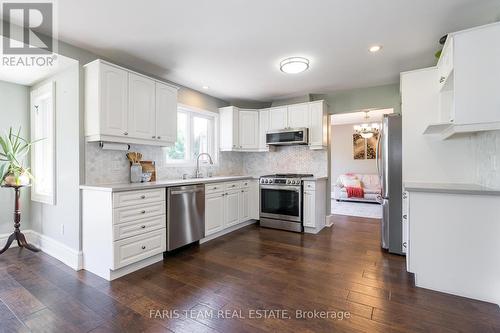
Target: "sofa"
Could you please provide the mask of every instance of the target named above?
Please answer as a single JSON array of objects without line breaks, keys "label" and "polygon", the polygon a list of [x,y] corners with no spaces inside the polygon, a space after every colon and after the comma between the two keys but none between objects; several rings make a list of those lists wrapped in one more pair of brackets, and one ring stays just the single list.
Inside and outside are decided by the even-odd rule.
[{"label": "sofa", "polygon": [[[381,192],[381,188],[379,179],[378,175],[374,174],[358,174],[352,173],[350,174],[344,174],[338,177],[337,181],[334,185],[334,192],[332,196],[335,200],[340,201],[369,202],[378,203]],[[350,180],[359,180],[359,183],[363,189],[364,195],[363,197],[349,197],[347,192],[346,185],[350,185]]]}]

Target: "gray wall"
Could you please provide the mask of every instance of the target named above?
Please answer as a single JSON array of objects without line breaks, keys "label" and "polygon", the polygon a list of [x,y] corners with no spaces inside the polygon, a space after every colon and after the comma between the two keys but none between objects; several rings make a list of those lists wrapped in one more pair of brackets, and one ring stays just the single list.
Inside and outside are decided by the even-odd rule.
[{"label": "gray wall", "polygon": [[[0,110],[1,119],[0,126],[0,133],[3,134],[7,132],[10,126],[14,128],[22,127],[21,136],[28,139],[30,135],[29,104],[29,88],[26,86],[0,81],[0,99],[1,103]],[[0,234],[12,233],[13,229],[14,190],[6,188],[0,188]],[[23,189],[21,196],[21,214],[22,220],[21,225],[23,229],[27,229],[31,228],[31,216],[30,193],[28,189]]]},{"label": "gray wall", "polygon": [[395,84],[355,89],[335,92],[324,94],[315,94],[311,95],[312,100],[325,100],[329,106],[329,113],[333,114],[340,113],[346,113],[365,109],[374,108],[380,109],[387,108],[393,108],[395,113],[401,113],[401,107],[399,87],[399,83],[395,83]]}]

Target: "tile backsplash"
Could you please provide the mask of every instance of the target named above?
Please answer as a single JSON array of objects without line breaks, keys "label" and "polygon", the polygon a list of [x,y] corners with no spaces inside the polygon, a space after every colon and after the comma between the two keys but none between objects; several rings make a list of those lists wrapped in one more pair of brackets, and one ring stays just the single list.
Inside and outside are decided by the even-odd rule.
[{"label": "tile backsplash", "polygon": [[[219,152],[219,163],[215,166],[211,167],[213,175],[247,175],[258,176],[275,173],[311,173],[317,176],[327,176],[327,150],[311,150],[304,146],[278,147],[274,152],[249,153],[231,152]],[[102,150],[97,143],[86,143],[86,160],[85,167],[87,184],[125,183],[129,181],[129,164],[124,151]],[[143,154],[143,160],[151,160],[156,161],[157,171],[157,179],[161,180],[168,179],[180,179],[183,174],[193,175],[196,167],[175,167],[167,165],[165,149],[160,147],[137,145],[132,145],[130,150],[139,152]],[[206,174],[207,166],[202,166],[202,172]]]},{"label": "tile backsplash", "polygon": [[475,175],[476,183],[491,188],[500,189],[500,131],[491,131],[489,132],[482,132],[475,134],[475,135],[472,141],[473,149],[475,153],[476,166]]}]

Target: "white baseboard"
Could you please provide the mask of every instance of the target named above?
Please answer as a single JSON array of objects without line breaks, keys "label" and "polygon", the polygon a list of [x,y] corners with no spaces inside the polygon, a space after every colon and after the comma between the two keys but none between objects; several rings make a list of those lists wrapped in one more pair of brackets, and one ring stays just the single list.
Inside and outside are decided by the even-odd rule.
[{"label": "white baseboard", "polygon": [[[41,249],[45,253],[53,257],[75,270],[79,270],[83,268],[82,251],[77,251],[60,242],[49,237],[41,234],[33,230],[27,229],[28,230],[21,230],[26,237],[28,242],[33,244]],[[0,234],[0,248],[4,246],[10,234]],[[17,242],[14,241],[11,247],[18,247]]]},{"label": "white baseboard", "polygon": [[255,220],[251,219],[251,220],[246,221],[236,225],[230,227],[210,235],[200,240],[200,244],[202,244],[211,240],[219,237],[226,234],[244,227],[253,224],[257,223],[257,220]]},{"label": "white baseboard", "polygon": [[331,227],[333,224],[333,215],[327,215],[325,219],[325,226],[327,227]]}]

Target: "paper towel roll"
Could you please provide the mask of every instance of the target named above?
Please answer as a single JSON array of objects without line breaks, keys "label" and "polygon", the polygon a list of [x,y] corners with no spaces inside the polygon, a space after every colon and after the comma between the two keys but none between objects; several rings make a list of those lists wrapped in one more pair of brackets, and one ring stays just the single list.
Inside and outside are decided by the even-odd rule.
[{"label": "paper towel roll", "polygon": [[104,142],[101,141],[100,143],[100,147],[104,150],[111,150],[126,151],[130,149],[130,145],[123,143]]}]

